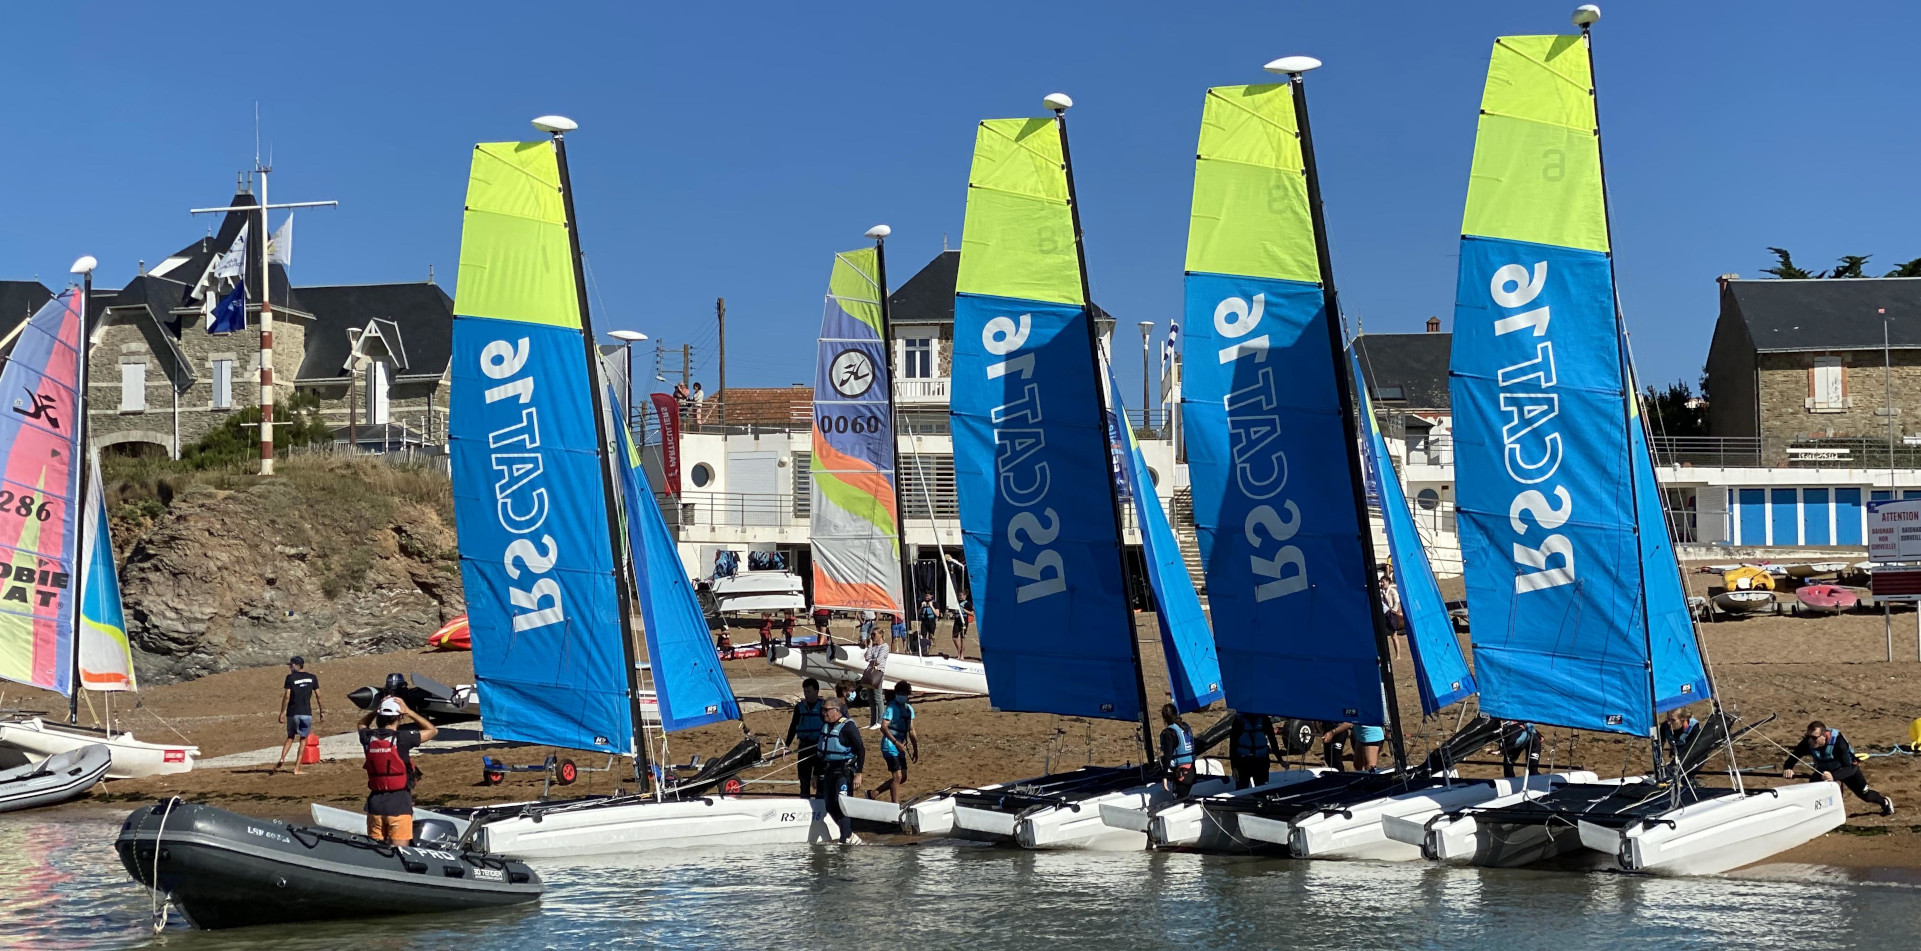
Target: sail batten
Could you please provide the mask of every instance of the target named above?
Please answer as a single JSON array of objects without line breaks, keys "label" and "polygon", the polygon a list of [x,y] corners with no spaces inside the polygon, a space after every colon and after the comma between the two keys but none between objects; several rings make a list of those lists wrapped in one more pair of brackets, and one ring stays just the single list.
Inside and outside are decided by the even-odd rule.
[{"label": "sail batten", "polygon": [[634,740],[626,645],[609,526],[603,463],[556,145],[548,142],[484,143],[475,149],[464,217],[453,339],[450,444],[463,582],[468,605],[475,672],[490,737],[608,752],[629,752]]},{"label": "sail batten", "polygon": [[1196,521],[1226,702],[1237,711],[1371,724],[1388,722],[1367,569],[1366,517],[1355,498],[1346,413],[1329,341],[1330,328],[1293,95],[1287,84],[1210,88],[1205,99],[1190,223],[1184,312],[1183,409]]},{"label": "sail batten", "polygon": [[897,492],[890,375],[883,332],[876,248],[836,253],[817,346],[812,437],[810,531],[813,560],[813,602],[834,609],[900,613],[903,609],[900,526],[896,524]]},{"label": "sail batten", "polygon": [[991,702],[996,709],[1131,720],[1141,714],[1140,688],[1112,498],[1106,490],[1111,470],[1103,403],[1089,345],[1091,316],[1085,298],[1060,134],[1053,119],[1005,119],[980,123],[971,171],[956,295],[952,412],[956,478],[969,574]]},{"label": "sail batten", "polygon": [[1491,54],[1464,217],[1450,377],[1460,531],[1482,708],[1493,716],[1635,735],[1651,735],[1655,710],[1707,698],[1707,687],[1673,562],[1618,328],[1589,49],[1583,36],[1500,37]]}]

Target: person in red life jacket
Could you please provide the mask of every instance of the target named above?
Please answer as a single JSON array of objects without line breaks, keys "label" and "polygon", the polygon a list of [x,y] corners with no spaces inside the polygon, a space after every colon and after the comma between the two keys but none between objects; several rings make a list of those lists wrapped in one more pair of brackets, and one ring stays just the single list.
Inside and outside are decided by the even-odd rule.
[{"label": "person in red life jacket", "polygon": [[782,638],[783,646],[791,649],[796,625],[796,612],[788,609],[785,613],[782,623]]},{"label": "person in red life jacket", "polygon": [[1882,816],[1893,816],[1894,804],[1891,798],[1869,787],[1856,755],[1839,730],[1831,730],[1821,721],[1810,722],[1802,741],[1790,753],[1782,768],[1782,777],[1792,777],[1794,768],[1799,762],[1806,761],[1816,776],[1810,778],[1835,782],[1849,789],[1857,798],[1880,807]]},{"label": "person in red life jacket", "polygon": [[773,615],[763,615],[763,621],[759,631],[759,642],[763,658],[772,658],[771,648],[773,641],[772,635]]},{"label": "person in red life jacket", "polygon": [[832,612],[828,607],[816,606],[812,613],[812,619],[818,638],[817,643],[826,643],[830,632],[829,628]]},{"label": "person in red life jacket", "polygon": [[[437,735],[437,728],[424,718],[410,710],[399,697],[388,696],[360,720],[359,738],[364,750],[369,793],[366,803],[368,837],[402,846],[413,840],[411,752]],[[402,729],[408,720],[417,729]]]}]

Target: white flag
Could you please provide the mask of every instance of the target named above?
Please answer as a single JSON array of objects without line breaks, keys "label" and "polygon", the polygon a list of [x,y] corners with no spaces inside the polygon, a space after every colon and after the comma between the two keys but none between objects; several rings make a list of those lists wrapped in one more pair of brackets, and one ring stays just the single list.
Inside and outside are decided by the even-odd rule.
[{"label": "white flag", "polygon": [[215,278],[220,279],[240,277],[245,272],[249,224],[243,224],[242,230],[238,234],[227,252],[217,257],[214,263],[212,273]]},{"label": "white flag", "polygon": [[282,225],[272,233],[268,246],[269,263],[277,263],[285,267],[291,266],[292,216],[290,212]]}]

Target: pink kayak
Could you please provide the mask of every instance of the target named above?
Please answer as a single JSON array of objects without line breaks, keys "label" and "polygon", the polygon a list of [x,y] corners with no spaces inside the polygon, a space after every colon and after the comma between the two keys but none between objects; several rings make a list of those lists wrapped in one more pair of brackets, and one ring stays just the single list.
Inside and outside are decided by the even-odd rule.
[{"label": "pink kayak", "polygon": [[1824,584],[1801,586],[1794,592],[1804,611],[1827,614],[1838,613],[1854,607],[1858,601],[1857,595],[1850,589],[1836,585]]}]

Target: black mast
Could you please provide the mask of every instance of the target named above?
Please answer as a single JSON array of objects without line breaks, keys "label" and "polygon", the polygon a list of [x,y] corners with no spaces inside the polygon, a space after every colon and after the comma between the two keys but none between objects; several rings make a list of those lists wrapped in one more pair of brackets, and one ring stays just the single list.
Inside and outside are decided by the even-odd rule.
[{"label": "black mast", "polygon": [[596,434],[610,546],[614,568],[622,645],[626,663],[635,760],[635,778],[643,792],[651,786],[648,744],[644,726],[637,652],[632,623],[634,584],[626,554],[617,549],[623,536],[615,504],[616,489],[607,423],[608,409],[600,382],[599,359],[590,313],[563,130],[551,130],[556,156],[567,225]]},{"label": "black mast", "polygon": [[[80,693],[83,688],[80,654],[86,571],[86,521],[91,513],[87,501],[91,481],[87,401],[90,342],[90,305],[93,259],[85,257],[75,262],[75,269],[83,268],[79,306],[79,330],[76,391],[73,412],[78,457],[70,461],[79,467],[78,490],[72,504],[81,506],[75,524],[82,535],[73,551],[75,556],[67,596],[72,604],[71,653],[71,689],[69,693],[69,724],[76,724]],[[105,725],[111,734],[111,722]]]},{"label": "black mast", "polygon": [[896,478],[893,511],[896,529],[896,541],[899,557],[902,595],[901,616],[903,623],[908,623],[912,606],[912,579],[907,556],[907,546],[902,508],[902,473],[898,448],[899,433],[897,424],[896,401],[897,383],[886,272],[884,242],[892,230],[884,225],[878,225],[865,233],[874,239],[876,256],[876,278],[879,306],[880,328],[886,384],[886,394],[890,437],[889,446],[891,465]]},{"label": "black mast", "polygon": [[[1054,111],[1061,149],[1084,309],[1086,316],[1087,338],[1090,360],[1096,376],[1094,390],[1097,418],[1105,420],[1109,405],[1101,397],[1104,378],[1098,344],[1098,334],[1086,268],[1082,231],[1065,119],[1065,110],[1072,105],[1071,100],[1057,94],[1048,98],[1047,105]],[[1130,605],[1136,582],[1123,552],[1118,551],[1123,582],[1123,621],[1136,674],[1137,698],[1140,710],[1145,766],[1155,763],[1157,757],[1151,709],[1148,704],[1142,655]],[[1108,473],[1107,486],[1117,545],[1124,539],[1124,524],[1119,497],[1113,482],[1111,449],[1104,446]]]},{"label": "black mast", "polygon": [[[1289,71],[1289,77],[1300,140],[1306,186],[1316,248],[1329,345],[1342,411],[1341,415],[1354,509],[1360,526],[1358,538],[1363,557],[1370,610],[1377,646],[1378,666],[1389,723],[1388,732],[1396,767],[1405,769],[1406,759],[1391,653],[1378,579],[1379,575],[1366,514],[1367,510],[1359,449],[1359,435],[1354,415],[1355,387],[1339,322],[1340,311],[1332,272],[1318,172],[1313,148],[1302,71]],[[1299,64],[1307,70],[1319,66],[1317,61]]]}]

